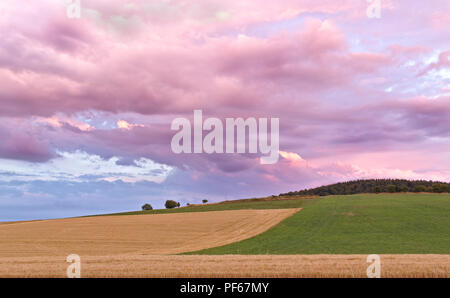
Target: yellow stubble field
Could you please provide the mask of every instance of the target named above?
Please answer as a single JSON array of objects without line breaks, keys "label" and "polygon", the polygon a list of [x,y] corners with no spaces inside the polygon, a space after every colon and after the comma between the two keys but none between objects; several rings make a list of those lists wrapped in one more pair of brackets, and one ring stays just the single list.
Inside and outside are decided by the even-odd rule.
[{"label": "yellow stubble field", "polygon": [[[366,255],[178,255],[174,254],[223,245],[252,237],[265,231],[301,209],[272,209],[270,210],[243,210],[147,215],[108,216],[35,221],[0,224],[0,277],[65,277],[67,268],[66,255],[77,254],[81,257],[81,277],[366,277]],[[383,277],[450,277],[449,265],[450,259],[450,255],[381,255]]]}]

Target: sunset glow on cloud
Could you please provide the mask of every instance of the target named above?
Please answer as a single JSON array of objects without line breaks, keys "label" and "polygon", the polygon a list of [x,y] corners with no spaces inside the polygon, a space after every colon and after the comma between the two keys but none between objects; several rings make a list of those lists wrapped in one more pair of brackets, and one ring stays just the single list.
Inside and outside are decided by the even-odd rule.
[{"label": "sunset glow on cloud", "polygon": [[[381,18],[368,18],[366,0],[200,1],[155,0],[116,1],[96,0],[82,1],[81,18],[68,18],[66,0],[39,0],[24,6],[20,1],[2,0],[0,4],[0,197],[0,220],[56,217],[138,209],[144,201],[161,208],[166,198],[188,203],[270,195],[357,178],[399,178],[450,181],[450,1],[437,0],[427,5],[418,0],[382,0]],[[174,132],[170,128],[171,121],[178,117],[191,118],[195,109],[201,109],[205,117],[280,118],[280,160],[272,165],[260,164],[258,154],[173,154],[170,145]],[[23,206],[40,211],[23,210]]]}]

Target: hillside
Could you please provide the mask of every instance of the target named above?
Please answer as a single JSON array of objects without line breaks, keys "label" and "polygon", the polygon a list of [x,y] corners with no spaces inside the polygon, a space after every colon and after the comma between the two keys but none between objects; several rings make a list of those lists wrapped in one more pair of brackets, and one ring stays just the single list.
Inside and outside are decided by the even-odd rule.
[{"label": "hillside", "polygon": [[383,193],[387,192],[391,193],[402,192],[415,192],[419,193],[423,192],[436,193],[441,193],[450,192],[450,183],[432,181],[418,180],[390,179],[370,179],[368,180],[357,180],[339,183],[308,189],[280,194],[280,196],[305,195],[316,195],[320,196],[333,195],[346,195],[362,193]]},{"label": "hillside", "polygon": [[450,194],[400,194],[363,194],[344,196],[311,197],[303,196],[273,197],[161,210],[128,213],[128,216],[105,216],[9,223],[0,225],[0,277],[64,277],[67,269],[66,255],[70,253],[79,254],[83,261],[82,277],[336,277],[366,277],[367,254],[379,254],[383,259],[383,277],[449,277],[450,229],[448,222],[450,211]]},{"label": "hillside", "polygon": [[60,219],[24,222],[0,225],[0,258],[35,256],[37,257],[66,256],[72,251],[84,256],[131,254],[171,254],[198,250],[222,245],[252,237],[265,231],[301,209],[291,208],[289,209],[215,211],[211,212],[141,215],[90,217]]},{"label": "hillside", "polygon": [[321,199],[310,200],[305,208],[264,233],[249,239],[224,246],[200,251],[193,254],[339,254],[450,254],[450,227],[449,223],[450,205],[450,194],[361,194],[346,196],[331,196]]},{"label": "hillside", "polygon": [[274,196],[266,198],[234,200],[205,204],[201,205],[199,204],[169,209],[160,209],[140,211],[133,211],[114,213],[94,215],[85,216],[85,217],[100,216],[112,216],[133,215],[156,214],[186,213],[191,212],[204,212],[234,210],[270,209],[302,208],[309,203],[318,197],[310,196],[295,196],[281,197]]}]

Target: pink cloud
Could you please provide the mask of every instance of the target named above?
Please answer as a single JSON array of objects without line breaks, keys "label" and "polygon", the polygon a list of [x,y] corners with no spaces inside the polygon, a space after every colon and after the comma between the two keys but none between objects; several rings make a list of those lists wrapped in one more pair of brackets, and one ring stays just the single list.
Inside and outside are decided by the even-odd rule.
[{"label": "pink cloud", "polygon": [[426,69],[421,72],[421,74],[424,74],[432,70],[439,70],[443,68],[450,68],[450,50],[439,53],[438,62],[436,62],[430,63]]},{"label": "pink cloud", "polygon": [[[429,73],[450,67],[447,42],[450,32],[445,13],[449,1],[437,1],[435,5],[424,5],[423,0],[382,1],[382,20],[367,19],[365,1],[306,0],[270,1],[121,1],[86,1],[81,20],[66,18],[64,5],[53,5],[51,1],[39,1],[25,7],[13,1],[2,1],[0,23],[0,112],[1,130],[0,158],[45,162],[55,156],[54,152],[82,150],[105,158],[118,157],[120,163],[132,165],[134,160],[142,157],[176,167],[178,172],[169,178],[167,183],[182,192],[222,194],[229,187],[243,195],[283,192],[347,179],[393,177],[403,178],[448,179],[450,98],[445,95],[448,77],[433,78]],[[220,155],[216,154],[176,155],[170,151],[170,121],[179,116],[191,117],[193,109],[203,109],[205,116],[222,117],[280,117],[280,162],[270,166],[260,164],[258,155]],[[437,61],[425,64],[433,53],[440,53]]]},{"label": "pink cloud", "polygon": [[2,126],[0,129],[0,137],[3,141],[0,144],[0,158],[7,159],[12,159],[35,162],[44,162],[56,157],[56,155],[49,144],[47,139],[42,138],[41,132],[29,125],[23,123],[19,120],[4,122],[6,121],[2,121]]}]

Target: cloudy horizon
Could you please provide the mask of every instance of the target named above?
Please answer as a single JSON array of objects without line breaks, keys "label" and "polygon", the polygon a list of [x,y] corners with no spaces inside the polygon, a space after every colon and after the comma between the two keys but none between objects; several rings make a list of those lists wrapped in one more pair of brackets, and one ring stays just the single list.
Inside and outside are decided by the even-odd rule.
[{"label": "cloudy horizon", "polygon": [[[0,221],[64,217],[139,209],[142,204],[149,203],[155,208],[162,208],[166,199],[174,199],[182,204],[265,196],[354,179],[375,178],[396,178],[450,181],[450,1],[437,0],[427,5],[417,0],[381,0],[380,18],[368,18],[366,0],[200,1],[193,3],[175,0],[81,1],[81,18],[70,18],[67,14],[67,0],[42,0],[26,5],[10,0],[0,0],[0,168]],[[276,164],[260,164],[259,154],[174,154],[171,149],[171,122],[178,117],[192,118],[193,110],[202,110],[205,117],[280,118],[280,158]]]}]

